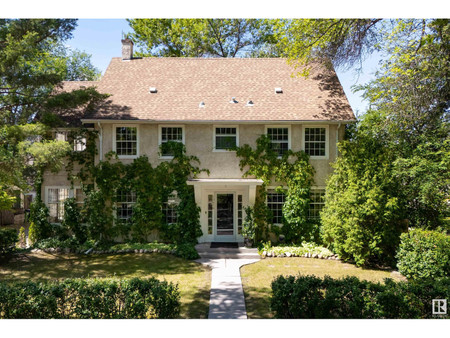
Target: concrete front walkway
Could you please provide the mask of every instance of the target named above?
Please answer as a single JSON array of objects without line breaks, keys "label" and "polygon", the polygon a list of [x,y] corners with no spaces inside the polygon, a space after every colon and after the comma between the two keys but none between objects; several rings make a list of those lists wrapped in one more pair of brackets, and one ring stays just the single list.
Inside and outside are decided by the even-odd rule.
[{"label": "concrete front walkway", "polygon": [[[240,267],[244,265],[253,263],[259,261],[259,258],[243,258],[246,256],[239,253],[240,249],[234,249],[236,252],[236,259],[232,256],[230,248],[226,250],[226,254],[221,252],[223,249],[207,249],[208,254],[203,251],[198,249],[201,258],[196,261],[209,266],[212,268],[212,275],[209,312],[208,319],[247,319],[244,294],[240,274]],[[245,249],[248,256],[248,251],[253,249]],[[220,258],[221,255],[227,258]],[[217,250],[215,254],[214,250]]]}]

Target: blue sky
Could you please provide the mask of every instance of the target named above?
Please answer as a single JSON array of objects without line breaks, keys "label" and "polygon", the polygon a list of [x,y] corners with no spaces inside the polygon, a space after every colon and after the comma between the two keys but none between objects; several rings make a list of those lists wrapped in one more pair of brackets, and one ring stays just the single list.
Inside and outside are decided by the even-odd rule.
[{"label": "blue sky", "polygon": [[[125,19],[79,19],[77,27],[74,32],[72,39],[66,42],[70,47],[84,51],[92,55],[92,62],[103,74],[105,71],[112,57],[116,57],[121,55],[121,41],[122,33],[130,32],[131,29]],[[378,60],[377,54],[363,62],[362,72],[358,77],[352,70],[344,71],[337,70],[337,73],[346,94],[355,113],[364,113],[367,104],[362,100],[360,93],[352,93],[351,87],[356,84],[361,84],[366,83],[370,79],[376,68]]]}]

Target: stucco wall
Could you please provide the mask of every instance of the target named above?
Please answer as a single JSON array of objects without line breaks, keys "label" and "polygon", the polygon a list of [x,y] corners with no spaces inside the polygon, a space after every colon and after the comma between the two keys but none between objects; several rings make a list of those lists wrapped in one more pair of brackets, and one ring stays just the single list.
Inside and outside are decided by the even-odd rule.
[{"label": "stucco wall", "polygon": [[[204,173],[199,178],[241,178],[243,173],[239,170],[239,161],[234,152],[213,152],[213,145],[214,127],[220,125],[206,124],[185,124],[185,143],[188,154],[197,156],[200,160],[200,167],[210,169],[210,176]],[[336,160],[336,135],[337,129],[339,134],[339,141],[344,137],[344,125],[339,126],[339,131],[337,124],[328,125],[328,159],[310,159],[316,171],[315,180],[315,186],[324,186],[327,177],[332,171],[330,163]],[[159,141],[158,135],[159,131],[158,124],[137,124],[139,131],[139,155],[147,155],[153,166],[167,160],[158,157]],[[259,136],[265,133],[266,124],[240,124],[239,129],[239,145],[248,144],[254,147]],[[102,123],[102,142],[97,141],[98,146],[102,145],[101,153],[104,160],[105,154],[113,150],[113,134],[115,123]],[[291,147],[293,151],[298,151],[304,148],[304,134],[303,127],[308,125],[296,124],[291,124]],[[56,173],[46,173],[44,177],[44,186],[64,186],[69,185],[66,172]],[[134,159],[120,159],[125,163],[131,163]],[[96,162],[100,160],[100,155],[96,156]],[[99,130],[98,124],[94,127]]]}]

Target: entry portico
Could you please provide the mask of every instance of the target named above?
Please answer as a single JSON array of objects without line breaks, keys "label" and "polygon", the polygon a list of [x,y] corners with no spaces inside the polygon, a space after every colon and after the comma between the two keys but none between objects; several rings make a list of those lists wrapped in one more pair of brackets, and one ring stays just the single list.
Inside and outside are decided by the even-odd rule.
[{"label": "entry portico", "polygon": [[200,242],[243,242],[242,229],[243,221],[245,217],[244,208],[248,206],[254,206],[256,195],[256,187],[264,182],[259,179],[242,179],[191,179],[187,183],[194,186],[195,199],[197,204],[201,209],[200,218],[201,227],[203,234],[198,240]]}]

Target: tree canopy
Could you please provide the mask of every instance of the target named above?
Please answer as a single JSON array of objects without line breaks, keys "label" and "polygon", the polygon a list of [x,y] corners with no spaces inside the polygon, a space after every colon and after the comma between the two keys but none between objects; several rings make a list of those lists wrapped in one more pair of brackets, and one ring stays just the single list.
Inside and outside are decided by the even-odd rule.
[{"label": "tree canopy", "polygon": [[265,47],[271,40],[271,27],[265,20],[251,19],[128,19],[129,23],[134,32],[129,35],[141,50],[136,55],[141,56],[164,56],[187,57],[232,57],[256,55],[264,52]]}]

